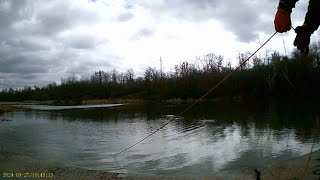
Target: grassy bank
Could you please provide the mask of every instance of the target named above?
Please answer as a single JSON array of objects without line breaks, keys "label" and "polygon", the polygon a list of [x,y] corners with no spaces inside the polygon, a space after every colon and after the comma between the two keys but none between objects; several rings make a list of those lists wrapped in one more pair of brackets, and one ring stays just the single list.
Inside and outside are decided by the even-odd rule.
[{"label": "grassy bank", "polygon": [[12,106],[8,105],[0,105],[0,113],[12,112],[12,111],[16,110],[16,108]]}]

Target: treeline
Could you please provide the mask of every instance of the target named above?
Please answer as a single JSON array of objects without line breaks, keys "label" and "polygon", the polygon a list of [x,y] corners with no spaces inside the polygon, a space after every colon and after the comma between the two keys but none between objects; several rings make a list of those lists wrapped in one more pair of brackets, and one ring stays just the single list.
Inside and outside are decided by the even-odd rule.
[{"label": "treeline", "polygon": [[[143,76],[137,77],[131,68],[125,72],[120,72],[115,69],[109,72],[106,72],[101,70],[94,73],[90,79],[79,79],[75,75],[61,79],[61,83],[52,83],[42,87],[26,87],[23,89],[4,89],[0,94],[0,101],[19,101],[34,100],[38,101],[53,100],[60,100],[78,102],[85,100],[120,98],[135,99],[135,98],[160,101],[170,99],[195,99],[202,95],[232,71],[234,70],[230,63],[225,62],[223,57],[211,53],[201,57],[197,57],[194,63],[184,62],[174,66],[173,70],[165,74],[158,69],[150,67],[146,69]],[[308,56],[301,55],[298,51],[294,51],[290,56],[284,56],[275,51],[266,53],[264,57],[255,56],[247,63],[243,66],[217,89],[206,97],[209,99],[238,100],[247,99],[257,99],[267,97],[276,97],[280,98],[293,96],[305,98],[308,97],[314,98],[319,97],[320,73],[320,43],[315,43],[310,46],[310,51]],[[242,63],[251,53],[238,54],[238,65]]]}]

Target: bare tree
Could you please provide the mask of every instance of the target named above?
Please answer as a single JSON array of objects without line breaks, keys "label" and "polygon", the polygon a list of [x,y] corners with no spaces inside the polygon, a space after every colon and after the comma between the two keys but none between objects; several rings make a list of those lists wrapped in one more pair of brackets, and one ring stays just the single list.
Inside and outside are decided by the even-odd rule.
[{"label": "bare tree", "polygon": [[257,56],[255,56],[252,58],[253,66],[254,67],[258,67],[262,66],[262,59]]},{"label": "bare tree", "polygon": [[157,71],[156,68],[148,67],[145,72],[144,75],[144,77],[147,82],[156,81],[159,79],[160,79],[160,72]]},{"label": "bare tree", "polygon": [[246,61],[248,57],[248,53],[239,53],[237,57],[238,61],[238,65],[240,66],[240,70],[244,70],[249,68],[250,67],[248,62],[244,62]]},{"label": "bare tree", "polygon": [[127,82],[133,82],[134,80],[135,73],[134,73],[133,69],[128,69],[125,74],[126,83]]},{"label": "bare tree", "polygon": [[189,70],[190,66],[188,62],[185,62],[181,63],[179,67],[179,71],[180,77],[184,77],[183,78],[188,76],[190,72]]},{"label": "bare tree", "polygon": [[115,69],[113,69],[111,73],[111,77],[112,83],[117,83],[118,81],[118,74],[119,74],[117,70]]}]

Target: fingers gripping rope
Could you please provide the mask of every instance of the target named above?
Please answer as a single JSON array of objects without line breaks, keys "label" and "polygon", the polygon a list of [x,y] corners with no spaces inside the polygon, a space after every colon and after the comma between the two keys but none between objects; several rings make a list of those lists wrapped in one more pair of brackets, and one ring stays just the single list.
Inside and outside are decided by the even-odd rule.
[{"label": "fingers gripping rope", "polygon": [[[251,58],[263,47],[278,33],[276,32],[274,32],[261,46],[244,61],[235,69],[231,72],[218,83],[212,87],[212,88],[199,98],[194,101],[196,102],[193,103],[184,110],[177,115],[180,116],[181,116],[194,106],[200,102],[215,89],[218,87],[225,81],[241,67]],[[171,119],[166,123],[148,135],[144,138],[132,145],[115,154],[114,157],[114,158],[122,173],[123,173],[122,169],[117,160],[116,157],[117,156],[122,153],[130,149],[138,144],[142,142],[160,130],[176,119],[174,116],[172,119]]]}]

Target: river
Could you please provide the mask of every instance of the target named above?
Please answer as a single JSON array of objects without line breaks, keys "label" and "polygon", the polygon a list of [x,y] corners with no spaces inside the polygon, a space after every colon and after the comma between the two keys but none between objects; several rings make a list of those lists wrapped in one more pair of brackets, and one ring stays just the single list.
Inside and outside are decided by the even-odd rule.
[{"label": "river", "polygon": [[[234,103],[204,103],[194,107],[181,117],[177,117],[174,121],[141,143],[117,156],[120,165],[130,173],[160,175],[181,175],[194,174],[210,175],[220,171],[245,167],[256,168],[300,156],[309,152],[313,141],[312,129],[314,125],[316,108],[306,103],[292,103],[288,104],[268,103],[252,103],[248,104]],[[74,108],[70,109],[44,106],[32,106],[30,110],[13,112],[0,115],[0,119],[5,120],[0,122],[0,146],[9,149],[24,153],[46,163],[99,170],[115,171],[119,169],[113,155],[137,142],[164,124],[189,105],[154,104],[105,106]],[[314,150],[320,149],[320,144],[316,142]]]}]

